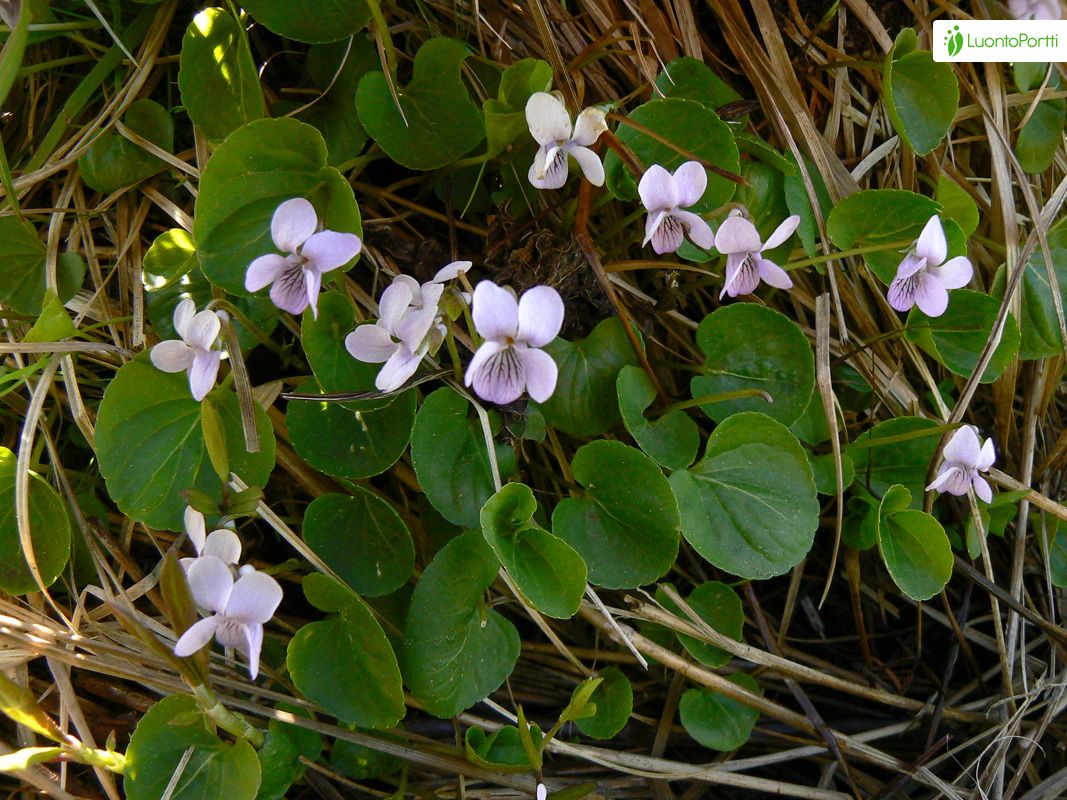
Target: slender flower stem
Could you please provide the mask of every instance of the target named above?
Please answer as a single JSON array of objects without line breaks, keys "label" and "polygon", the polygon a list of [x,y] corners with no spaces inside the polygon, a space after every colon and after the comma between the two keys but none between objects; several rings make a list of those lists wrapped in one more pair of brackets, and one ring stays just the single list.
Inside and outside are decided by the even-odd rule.
[{"label": "slender flower stem", "polygon": [[449,324],[446,336],[446,344],[449,355],[453,365],[455,382],[462,384],[463,380],[463,372],[460,358],[454,336],[452,326]]},{"label": "slender flower stem", "polygon": [[798,261],[791,262],[781,265],[784,270],[789,271],[804,267],[857,255],[894,250],[908,247],[915,240],[900,240],[877,245],[873,245],[838,251],[824,255]]},{"label": "slender flower stem", "polygon": [[223,705],[209,688],[201,684],[193,688],[193,695],[202,708],[206,716],[210,719],[220,728],[237,737],[245,739],[258,749],[265,743],[265,737],[262,731],[252,726],[244,717],[229,710]]},{"label": "slender flower stem", "polygon": [[367,6],[371,13],[372,18],[381,38],[387,64],[392,79],[396,81],[397,71],[397,63],[396,54],[387,23],[378,0],[366,0]]},{"label": "slender flower stem", "polygon": [[687,409],[711,403],[751,397],[760,397],[768,403],[774,403],[771,395],[765,391],[757,389],[742,389],[732,391],[710,394],[668,405],[658,412],[654,413],[653,418],[664,415],[670,411]]}]

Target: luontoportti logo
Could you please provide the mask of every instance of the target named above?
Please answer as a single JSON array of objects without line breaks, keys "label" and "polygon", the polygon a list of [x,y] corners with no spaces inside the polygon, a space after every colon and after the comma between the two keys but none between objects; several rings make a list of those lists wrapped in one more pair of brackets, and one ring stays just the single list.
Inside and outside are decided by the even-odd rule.
[{"label": "luontoportti logo", "polygon": [[960,31],[959,25],[957,25],[946,35],[945,40],[949,56],[954,58],[961,52],[964,43],[964,39],[963,35]]}]

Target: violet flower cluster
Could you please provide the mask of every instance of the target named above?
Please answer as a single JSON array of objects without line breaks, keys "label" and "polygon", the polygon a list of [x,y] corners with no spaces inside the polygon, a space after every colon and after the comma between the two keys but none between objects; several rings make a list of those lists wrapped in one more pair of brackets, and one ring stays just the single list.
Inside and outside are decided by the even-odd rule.
[{"label": "violet flower cluster", "polygon": [[203,618],[188,628],[179,638],[174,648],[175,656],[189,657],[206,646],[214,638],[225,647],[232,648],[246,656],[250,678],[255,679],[258,675],[265,623],[273,617],[283,597],[283,591],[275,579],[248,564],[238,567],[241,553],[240,541],[234,532],[224,527],[207,534],[204,516],[193,508],[187,508],[185,514],[186,531],[197,554],[195,558],[183,558],[182,562],[193,598]]}]

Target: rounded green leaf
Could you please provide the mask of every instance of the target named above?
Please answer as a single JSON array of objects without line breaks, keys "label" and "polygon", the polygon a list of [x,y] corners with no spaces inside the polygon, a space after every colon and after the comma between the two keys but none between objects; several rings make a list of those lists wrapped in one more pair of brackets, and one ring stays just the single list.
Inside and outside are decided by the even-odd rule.
[{"label": "rounded green leaf", "polygon": [[[1020,331],[1019,359],[1037,359],[1062,353],[1064,347],[1052,289],[1044,257],[1039,248],[1033,255],[1027,264],[1019,291],[1022,297],[1019,325]],[[1067,249],[1060,247],[1050,247],[1050,254],[1053,279],[1063,301],[1067,304]],[[1002,298],[1004,287],[1004,272],[1001,268],[994,281],[992,295]]]},{"label": "rounded green leaf", "polygon": [[263,117],[265,109],[257,71],[244,31],[232,15],[222,8],[207,8],[195,16],[182,39],[178,82],[182,103],[191,120],[210,140],[222,140],[234,130],[249,122]]},{"label": "rounded green leaf", "polygon": [[769,393],[773,402],[769,404],[760,396],[705,403],[700,406],[717,423],[740,411],[759,411],[786,425],[791,425],[801,417],[808,405],[815,382],[814,357],[806,336],[787,317],[767,307],[753,303],[735,303],[721,307],[704,318],[697,332],[697,343],[706,356],[700,374],[691,380],[691,392],[695,398],[747,389],[760,390]]},{"label": "rounded green leaf", "polygon": [[[741,641],[744,615],[740,599],[730,585],[717,581],[707,581],[694,588],[685,601],[700,618],[717,632],[736,641]],[[688,653],[698,661],[708,666],[717,667],[725,665],[733,657],[727,651],[698,639],[679,633],[678,638]],[[657,589],[656,599],[670,611],[684,621],[689,621],[688,615],[670,599],[662,589]]]},{"label": "rounded green leaf", "polygon": [[483,699],[500,686],[511,672],[519,656],[520,642],[516,629],[506,618],[486,607],[483,594],[497,576],[499,566],[496,558],[479,531],[470,531],[453,539],[438,552],[415,587],[407,617],[405,641],[401,653],[403,673],[411,692],[432,715],[443,718],[453,717]]},{"label": "rounded green leaf", "polygon": [[[255,800],[261,783],[260,763],[255,751],[247,741],[225,742],[209,730],[206,719],[194,699],[186,694],[172,694],[152,706],[137,725],[127,748],[123,787],[127,800],[157,800],[167,794],[172,800],[199,800],[222,797],[232,800]],[[181,774],[173,788],[169,784],[180,767]]]},{"label": "rounded green leaf", "polygon": [[550,91],[552,83],[552,69],[548,63],[540,59],[526,58],[518,61],[507,67],[501,76],[497,98],[489,98],[483,104],[487,137],[487,154],[491,157],[498,155],[520,136],[528,135],[528,127],[524,112],[526,103],[533,93]]},{"label": "rounded green leaf", "polygon": [[257,21],[273,32],[286,38],[309,43],[332,42],[347,38],[364,27],[372,17],[366,0],[302,0],[298,4],[288,0],[242,0],[241,6]]},{"label": "rounded green leaf", "polygon": [[616,441],[598,440],[582,446],[575,455],[571,465],[574,478],[585,490],[559,502],[552,516],[553,532],[574,547],[587,563],[590,582],[609,588],[632,588],[653,582],[664,575],[674,563],[679,543],[679,511],[667,481],[658,465],[638,450]]},{"label": "rounded green leaf", "polygon": [[405,712],[401,675],[392,646],[366,604],[354,597],[335,617],[307,624],[297,631],[288,646],[286,664],[296,686],[303,695],[343,722],[366,728],[390,728],[397,724]]},{"label": "rounded green leaf", "polygon": [[[369,136],[354,111],[358,84],[364,74],[381,69],[381,60],[376,47],[370,39],[358,35],[351,40],[311,46],[308,51],[307,70],[313,85],[325,94],[317,102],[301,111],[298,117],[319,129],[327,144],[330,164],[336,166],[350,161],[359,155]],[[302,105],[294,102],[295,109]]]},{"label": "rounded green leaf", "polygon": [[[110,193],[143,180],[165,169],[166,163],[118,133],[107,131],[93,141],[88,150],[78,161],[83,180],[89,186],[99,192]],[[132,131],[166,152],[174,152],[174,126],[172,117],[164,107],[149,99],[140,99],[131,104],[124,115],[123,122]]]},{"label": "rounded green leaf", "polygon": [[[301,778],[306,768],[301,758],[314,763],[321,755],[323,747],[321,734],[271,718],[265,742],[258,752],[262,780],[256,800],[283,800],[291,785]],[[309,717],[307,711],[291,704],[283,703],[278,705],[278,709],[298,716]]]},{"label": "rounded green leaf", "polygon": [[902,484],[916,502],[920,504],[926,482],[926,471],[933,457],[941,432],[937,423],[932,420],[916,417],[899,417],[878,424],[858,436],[846,450],[855,465],[856,480],[875,496],[882,496],[893,484]]},{"label": "rounded green leaf", "polygon": [[574,724],[586,737],[603,740],[611,739],[623,729],[628,722],[633,709],[633,691],[629,680],[622,671],[615,667],[607,667],[596,674],[602,680],[590,697],[589,702],[596,706],[594,716],[577,718]]},{"label": "rounded green leaf", "polygon": [[[979,358],[992,332],[1001,302],[986,294],[961,288],[950,293],[948,308],[942,316],[931,318],[924,314],[915,306],[909,314],[906,335],[912,341],[954,373],[968,378],[977,366]],[[997,379],[1014,359],[1019,348],[1020,340],[1019,328],[1013,316],[1009,315],[1005,321],[1001,338],[981,378],[981,383],[990,383]]]},{"label": "rounded green leaf", "polygon": [[[464,740],[466,757],[474,764],[504,772],[521,772],[533,769],[521,739],[519,730],[516,726],[506,725],[491,733],[475,727],[467,729]],[[538,726],[534,725],[530,729],[530,737],[535,746],[539,746],[544,736]]]},{"label": "rounded green leaf", "polygon": [[[643,166],[658,164],[672,172],[692,157],[680,154],[681,149],[723,169],[735,173],[739,172],[739,154],[730,128],[708,107],[692,100],[669,98],[652,100],[635,109],[628,117],[644,129],[651,131],[654,137],[622,121],[616,132],[618,139],[629,147]],[[605,158],[605,184],[618,199],[637,200],[637,177],[633,176],[612,150]],[[690,209],[697,213],[708,212],[728,202],[733,196],[737,184],[709,171],[708,182],[703,198]]]},{"label": "rounded green leaf", "polygon": [[915,600],[927,600],[942,590],[951,576],[954,559],[948,538],[941,524],[929,514],[907,507],[911,502],[911,493],[902,485],[894,485],[886,492],[879,507],[877,527],[877,539],[879,551],[894,582],[906,595]]},{"label": "rounded green leaf", "polygon": [[954,180],[943,173],[938,179],[936,193],[936,200],[942,207],[944,217],[955,221],[963,231],[966,236],[971,236],[977,228],[980,220],[979,210],[973,197]]},{"label": "rounded green leaf", "polygon": [[194,241],[187,231],[179,227],[164,232],[155,239],[143,259],[143,269],[146,284],[159,278],[159,283],[168,283],[182,277],[198,266]]},{"label": "rounded green leaf", "polygon": [[[707,748],[722,751],[732,751],[742,746],[748,739],[759,716],[758,711],[718,692],[694,687],[684,693],[679,704],[679,719],[690,736]],[[744,673],[737,673],[726,678],[732,682],[754,693],[758,692],[758,686],[753,678]]]},{"label": "rounded green leaf", "polygon": [[676,410],[651,419],[645,416],[645,411],[656,398],[656,389],[645,371],[637,366],[625,366],[618,374],[616,382],[619,409],[625,426],[642,450],[667,469],[684,469],[695,459],[700,443],[700,434],[696,424],[684,411]]},{"label": "rounded green leaf", "polygon": [[934,61],[932,52],[917,49],[917,35],[912,28],[904,28],[898,35],[883,67],[883,87],[886,110],[896,132],[919,156],[932,152],[949,131],[957,111],[959,100],[959,86],[951,63]]},{"label": "rounded green leaf", "polygon": [[357,108],[360,120],[366,130],[391,159],[411,170],[430,170],[452,163],[476,146],[486,136],[482,112],[471,100],[461,76],[461,64],[470,54],[470,49],[462,42],[443,36],[426,41],[415,55],[413,77],[406,87],[398,90],[400,109],[383,72],[368,73],[361,79],[357,95]]},{"label": "rounded green leaf", "polygon": [[1061,143],[1067,118],[1067,101],[1061,98],[1039,101],[1030,118],[1019,132],[1015,145],[1015,153],[1024,171],[1030,174],[1040,174],[1051,166],[1057,150]]},{"label": "rounded green leaf", "polygon": [[[51,586],[66,566],[71,550],[71,534],[70,523],[63,502],[49,484],[37,474],[31,472],[29,486],[29,519],[31,539],[36,564],[44,586]],[[37,585],[26,561],[20,539],[15,511],[16,454],[4,447],[0,447],[0,588],[13,596],[38,590]]]},{"label": "rounded green leaf", "polygon": [[[304,400],[291,400],[286,411],[286,422],[294,449],[308,463],[326,474],[352,479],[361,479],[380,474],[393,465],[407,448],[415,416],[416,399],[413,392],[406,391],[387,407],[370,411],[353,411],[339,403]],[[300,392],[311,393],[320,391],[313,380],[301,385]]]},{"label": "rounded green leaf", "polygon": [[539,610],[549,616],[562,619],[572,617],[579,608],[586,584],[587,570],[582,557],[566,542],[539,526],[532,518],[538,506],[531,489],[522,483],[509,483],[487,501],[481,511],[480,517],[482,533],[499,560],[525,597]]},{"label": "rounded green leaf", "polygon": [[638,364],[637,357],[621,323],[614,316],[600,322],[586,338],[572,342],[558,337],[545,348],[555,361],[559,370],[556,389],[552,397],[541,408],[547,422],[557,428],[573,435],[587,437],[602,434],[620,419],[615,386],[617,374],[625,366]]},{"label": "rounded green leaf", "polygon": [[359,211],[350,185],[335,168],[327,166],[326,148],[322,136],[314,127],[289,118],[256,120],[234,131],[213,154],[203,172],[196,201],[193,233],[202,269],[211,282],[233,294],[248,296],[244,286],[245,273],[254,258],[277,251],[271,238],[270,225],[275,209],[286,200],[301,196],[313,204],[325,229],[362,235]]},{"label": "rounded green leaf", "polygon": [[[105,478],[109,495],[125,514],[154,528],[181,530],[186,501],[179,492],[190,488],[206,493],[217,502],[221,500],[221,482],[210,463],[201,426],[201,405],[191,397],[186,373],[165,373],[152,366],[147,351],[122,367],[107,388],[99,408],[94,444],[101,474]],[[209,396],[224,428],[230,469],[249,485],[264,486],[274,465],[275,445],[273,430],[262,408],[254,407],[261,448],[258,453],[247,453],[236,395],[219,387]]]},{"label": "rounded green leaf", "polygon": [[[354,307],[344,294],[337,292],[326,292],[319,297],[318,316],[303,314],[301,322],[301,343],[310,366],[321,389],[326,393],[367,392],[375,391],[375,380],[382,365],[360,361],[352,356],[345,347],[345,338],[356,326]],[[343,406],[354,411],[372,411],[390,404],[396,396],[346,402]]]},{"label": "rounded green leaf", "polygon": [[[416,418],[411,440],[412,462],[422,490],[435,509],[448,521],[465,528],[479,528],[481,507],[493,495],[495,488],[488,456],[486,440],[480,422],[466,399],[451,388],[444,387],[435,391],[424,400]],[[497,444],[496,452],[500,473],[505,476],[514,470],[515,460],[514,449]]]},{"label": "rounded green leaf", "polygon": [[[818,493],[826,495],[835,495],[837,490],[836,467],[833,453],[827,453],[820,455],[815,455],[806,450],[815,481]],[[850,456],[846,453],[841,453],[842,487],[846,489],[851,485],[855,478],[855,467]]]},{"label": "rounded green leaf", "polygon": [[784,425],[762,414],[747,412],[733,415],[720,424],[708,439],[704,457],[688,470],[674,473],[670,479],[681,513],[683,535],[704,558],[717,567],[740,577],[762,579],[782,574],[800,562],[812,546],[819,519],[819,509],[813,477],[805,452],[796,438]]},{"label": "rounded green leaf", "polygon": [[[3,267],[0,271],[0,301],[18,313],[37,316],[42,310],[46,285],[46,248],[31,224],[14,216],[0,217],[0,258],[3,262]],[[67,302],[82,285],[86,268],[83,259],[75,253],[61,253],[57,265],[57,278],[60,301]]]},{"label": "rounded green leaf", "polygon": [[894,189],[872,189],[858,192],[844,199],[831,209],[826,220],[827,233],[835,246],[843,250],[859,247],[874,247],[885,246],[884,250],[865,254],[864,259],[882,282],[888,285],[893,280],[904,252],[918,236],[930,218],[939,212],[940,206],[933,200],[910,191]]},{"label": "rounded green leaf", "polygon": [[315,498],[305,511],[302,535],[307,544],[353,589],[361,594],[372,596],[387,594],[406,582],[414,568],[414,550],[410,534],[404,522],[388,503],[369,491],[353,485],[352,495],[328,494]]},{"label": "rounded green leaf", "polygon": [[695,101],[714,110],[725,104],[742,99],[741,95],[729,86],[702,61],[686,56],[670,61],[656,79],[656,86],[664,97]]}]

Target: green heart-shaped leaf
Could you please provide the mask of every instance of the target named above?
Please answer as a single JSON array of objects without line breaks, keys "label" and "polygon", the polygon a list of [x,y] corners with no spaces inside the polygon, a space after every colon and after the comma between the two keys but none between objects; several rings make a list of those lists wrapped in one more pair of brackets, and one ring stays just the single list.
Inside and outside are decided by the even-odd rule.
[{"label": "green heart-shaped leaf", "polygon": [[879,551],[894,582],[907,595],[916,601],[927,600],[942,590],[950,578],[954,559],[950,543],[941,524],[929,514],[908,507],[912,501],[911,493],[903,486],[897,484],[890,487],[882,499],[877,518],[877,539]]},{"label": "green heart-shaped leaf", "polygon": [[645,417],[645,411],[656,397],[656,389],[644,369],[634,366],[625,366],[618,374],[616,385],[619,407],[624,425],[643,451],[667,469],[684,469],[695,459],[700,443],[700,435],[696,423],[682,410],[671,411],[655,419]]}]

